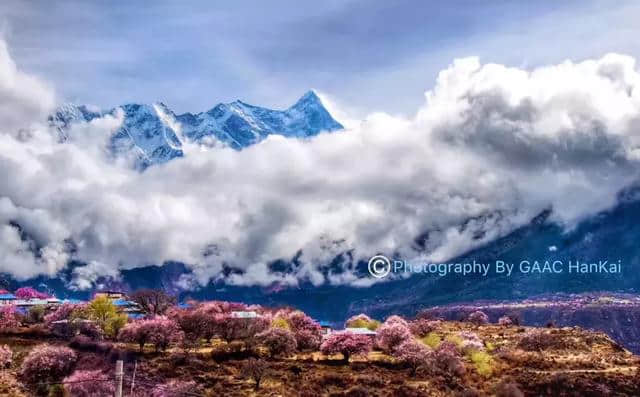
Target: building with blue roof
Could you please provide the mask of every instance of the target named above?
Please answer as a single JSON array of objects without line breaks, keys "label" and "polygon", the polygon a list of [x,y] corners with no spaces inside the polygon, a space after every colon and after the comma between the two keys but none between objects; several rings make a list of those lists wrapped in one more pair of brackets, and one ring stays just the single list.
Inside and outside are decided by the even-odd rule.
[{"label": "building with blue roof", "polygon": [[78,304],[82,304],[87,303],[86,301],[78,299],[65,299],[61,301],[61,303]]},{"label": "building with blue roof", "polygon": [[16,300],[16,298],[14,294],[8,293],[6,294],[0,294],[0,304],[7,304],[11,303]]},{"label": "building with blue roof", "polygon": [[332,325],[329,321],[321,320],[317,322],[320,326],[322,330],[322,334],[327,335],[329,335],[332,331]]},{"label": "building with blue roof", "polygon": [[139,318],[144,317],[144,313],[140,309],[139,305],[136,303],[123,298],[111,300],[115,307],[116,306],[117,310],[126,314],[130,318],[135,319]]},{"label": "building with blue roof", "polygon": [[111,302],[116,306],[121,307],[128,307],[137,305],[134,302],[126,300],[127,299],[116,299]]}]

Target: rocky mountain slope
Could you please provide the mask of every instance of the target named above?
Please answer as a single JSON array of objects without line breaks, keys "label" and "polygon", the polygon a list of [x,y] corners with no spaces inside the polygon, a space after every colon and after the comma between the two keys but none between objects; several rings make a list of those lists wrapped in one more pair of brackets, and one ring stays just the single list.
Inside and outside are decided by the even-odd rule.
[{"label": "rocky mountain slope", "polygon": [[423,315],[439,317],[449,320],[457,320],[466,319],[470,313],[476,310],[480,310],[487,314],[491,322],[497,322],[499,318],[505,315],[516,318],[523,325],[542,327],[549,325],[561,327],[575,326],[607,333],[611,338],[635,353],[640,353],[640,297],[636,295],[612,294],[595,294],[573,295],[559,294],[516,302],[482,302],[463,304],[455,304],[433,307],[422,311]]}]

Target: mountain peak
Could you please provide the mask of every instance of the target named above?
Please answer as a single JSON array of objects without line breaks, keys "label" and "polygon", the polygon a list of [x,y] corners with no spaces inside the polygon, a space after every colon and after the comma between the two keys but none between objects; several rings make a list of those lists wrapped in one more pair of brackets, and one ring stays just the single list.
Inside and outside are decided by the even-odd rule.
[{"label": "mountain peak", "polygon": [[320,98],[319,97],[314,89],[310,89],[303,95],[301,99],[307,99],[318,100],[319,102]]},{"label": "mountain peak", "polygon": [[250,107],[254,107],[256,106],[247,103],[239,99],[236,100],[232,102],[227,104],[228,105],[245,106]]},{"label": "mountain peak", "polygon": [[292,108],[301,107],[299,106],[307,105],[311,104],[320,106],[324,108],[324,107],[320,98],[316,93],[314,90],[308,90],[292,107]]}]

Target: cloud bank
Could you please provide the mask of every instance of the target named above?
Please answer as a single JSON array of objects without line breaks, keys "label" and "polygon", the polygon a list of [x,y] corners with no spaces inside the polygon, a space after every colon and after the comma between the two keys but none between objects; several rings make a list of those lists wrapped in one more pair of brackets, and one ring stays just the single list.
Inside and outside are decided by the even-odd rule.
[{"label": "cloud bank", "polygon": [[[305,280],[317,285],[324,283],[363,285],[373,282],[347,267],[338,272],[329,271],[329,262],[338,254],[349,251],[356,260],[380,253],[433,261],[445,260],[503,235],[524,224],[545,209],[553,208],[553,220],[567,227],[616,203],[616,193],[637,180],[640,115],[640,76],[631,57],[613,54],[594,60],[543,67],[531,71],[494,64],[481,64],[477,58],[459,59],[440,73],[436,84],[415,116],[407,119],[376,113],[348,130],[301,140],[273,136],[240,152],[215,145],[205,148],[183,141],[185,156],[140,172],[131,169],[126,159],[112,159],[105,144],[123,120],[121,113],[72,127],[69,141],[61,143],[43,121],[56,99],[49,86],[17,70],[3,44],[0,48],[0,96],[3,100],[0,146],[0,270],[22,280],[39,275],[55,275],[73,259],[87,264],[75,270],[72,286],[88,289],[100,276],[118,277],[118,270],[172,261],[184,262],[193,271],[192,278],[182,282],[204,284],[213,279],[241,285],[295,284]],[[275,272],[267,265],[272,261],[297,257],[296,266],[286,272]],[[224,266],[241,270],[224,277]]]}]

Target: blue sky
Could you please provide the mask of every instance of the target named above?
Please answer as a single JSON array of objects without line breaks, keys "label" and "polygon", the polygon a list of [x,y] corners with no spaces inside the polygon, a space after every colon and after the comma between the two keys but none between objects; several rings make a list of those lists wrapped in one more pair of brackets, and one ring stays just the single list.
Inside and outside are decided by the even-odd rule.
[{"label": "blue sky", "polygon": [[455,58],[478,54],[483,62],[498,62],[525,68],[570,59],[578,60],[614,51],[637,56],[640,52],[638,18],[640,7],[632,3],[577,1],[388,1],[332,0],[317,2],[302,2],[293,0],[225,2],[203,1],[174,2],[88,1],[9,1],[0,3],[0,26],[14,58],[22,69],[40,76],[52,83],[60,100],[110,107],[127,102],[163,101],[178,112],[206,110],[218,102],[239,99],[252,103],[278,108],[286,107],[310,87],[327,94],[356,117],[372,111],[412,114],[423,101],[423,92],[434,85],[436,75]]}]

